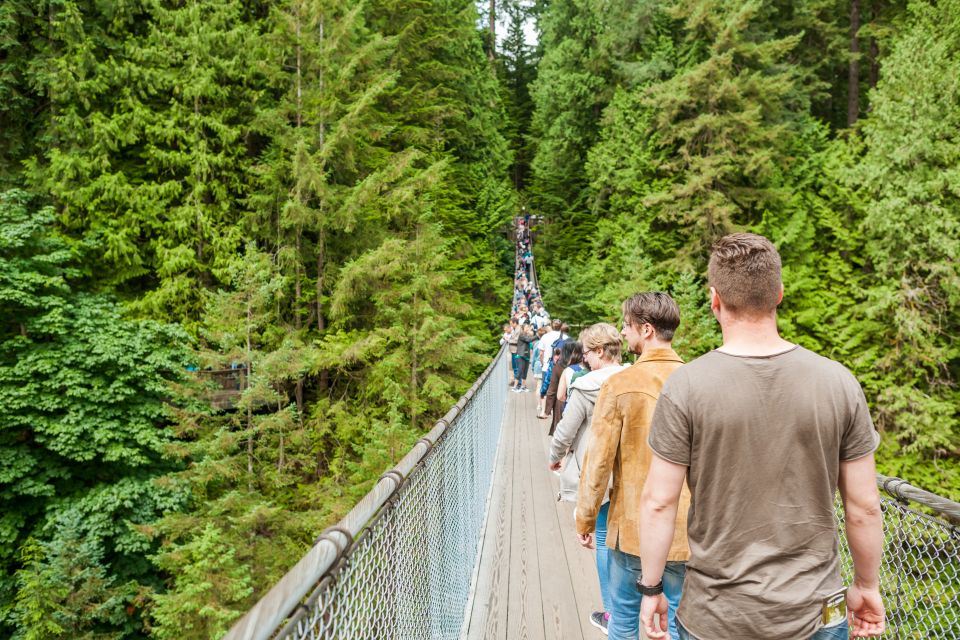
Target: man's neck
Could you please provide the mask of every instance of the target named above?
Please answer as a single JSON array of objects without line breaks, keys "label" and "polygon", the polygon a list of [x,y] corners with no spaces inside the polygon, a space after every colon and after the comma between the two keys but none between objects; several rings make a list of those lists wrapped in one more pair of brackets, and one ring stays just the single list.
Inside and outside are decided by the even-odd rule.
[{"label": "man's neck", "polygon": [[641,356],[644,354],[648,354],[654,350],[659,349],[672,349],[672,344],[670,341],[666,341],[655,338],[650,338],[642,342],[642,347],[640,352],[635,355]]},{"label": "man's neck", "polygon": [[762,318],[749,318],[725,317],[721,323],[723,343],[719,350],[732,355],[749,356],[768,356],[784,352],[795,345],[783,339],[779,335],[776,323],[776,315]]}]

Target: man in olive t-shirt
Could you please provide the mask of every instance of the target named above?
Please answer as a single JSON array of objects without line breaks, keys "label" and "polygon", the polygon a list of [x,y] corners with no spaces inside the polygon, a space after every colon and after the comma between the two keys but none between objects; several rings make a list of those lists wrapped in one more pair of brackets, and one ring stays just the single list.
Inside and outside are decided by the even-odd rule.
[{"label": "man in olive t-shirt", "polygon": [[847,595],[851,634],[860,638],[881,634],[885,618],[877,584],[882,537],[873,455],[878,441],[859,382],[841,365],[781,339],[776,328],[776,308],[782,297],[779,254],[766,237],[737,233],[716,242],[710,263],[711,306],[723,330],[724,345],[674,372],[663,388],[651,426],[649,442],[654,454],[641,502],[643,589],[653,597],[644,598],[641,616],[648,637],[663,637],[663,620],[653,621],[664,606],[656,594],[680,489],[686,475],[692,498],[687,525],[691,555],[678,615],[681,639],[717,640],[847,638],[849,621],[842,619],[823,625],[823,600],[841,588],[837,533],[833,512],[834,494],[839,487],[846,511],[847,531],[855,566],[855,580]]}]

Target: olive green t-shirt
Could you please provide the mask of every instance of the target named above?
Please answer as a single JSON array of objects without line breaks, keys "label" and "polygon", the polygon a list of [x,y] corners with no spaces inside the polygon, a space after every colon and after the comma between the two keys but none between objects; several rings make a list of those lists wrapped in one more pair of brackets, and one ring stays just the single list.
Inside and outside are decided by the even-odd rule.
[{"label": "olive green t-shirt", "polygon": [[688,534],[691,553],[677,617],[694,636],[708,640],[784,639],[803,640],[818,631],[823,598],[841,587],[837,533],[833,509],[840,463],[869,455],[879,443],[861,387],[851,373],[840,364],[797,346],[784,352],[764,357],[735,356],[714,350],[675,371],[663,387],[651,425],[649,443],[655,453],[666,460],[689,467],[687,479],[692,496],[688,519]]}]

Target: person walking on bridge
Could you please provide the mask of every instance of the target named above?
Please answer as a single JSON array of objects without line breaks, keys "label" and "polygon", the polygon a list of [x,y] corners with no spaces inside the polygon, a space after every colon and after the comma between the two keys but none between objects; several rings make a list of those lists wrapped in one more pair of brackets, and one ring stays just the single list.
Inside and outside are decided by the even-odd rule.
[{"label": "person walking on bridge", "polygon": [[[549,456],[549,468],[553,471],[560,471],[562,461],[566,459],[560,478],[560,499],[575,503],[585,454],[590,439],[589,432],[596,400],[605,381],[623,369],[621,362],[621,338],[615,327],[606,323],[599,323],[590,326],[580,334],[580,340],[583,350],[583,360],[589,367],[589,371],[576,379],[571,385],[566,408],[552,438]],[[609,560],[607,550],[602,539],[606,532],[607,497],[602,493],[605,504],[601,507],[597,527],[598,542],[596,560],[603,610],[592,614],[591,622],[602,629],[606,627],[607,613],[612,609],[609,588]]]},{"label": "person walking on bridge", "polygon": [[[675,301],[666,293],[646,292],[635,295],[623,302],[623,335],[631,352],[641,356],[631,367],[609,378],[600,391],[590,431],[591,436],[579,488],[575,520],[580,545],[592,548],[594,532],[597,546],[607,544],[610,556],[610,616],[608,630],[609,636],[618,640],[636,640],[639,635],[641,596],[635,586],[640,574],[640,543],[645,523],[639,518],[640,494],[650,468],[651,452],[646,443],[651,420],[662,385],[683,364],[670,342],[680,322],[680,311]],[[670,609],[670,636],[677,639],[676,610],[680,600],[689,549],[686,540],[686,507],[690,495],[684,491],[678,525],[667,555],[664,589]],[[602,504],[612,475],[609,507]],[[605,541],[600,535],[605,521],[606,527]]]},{"label": "person walking on bridge", "polygon": [[516,392],[526,392],[529,390],[526,383],[530,361],[530,354],[531,350],[530,345],[537,339],[530,324],[522,325],[517,344],[517,354],[518,372],[516,385],[512,390]]},{"label": "person walking on bridge", "polygon": [[[664,565],[675,536],[675,519],[685,477],[692,495],[688,529],[690,552],[684,592],[677,615],[681,640],[728,640],[781,638],[804,640],[878,636],[884,631],[885,619],[878,578],[883,541],[881,512],[873,454],[879,442],[862,389],[852,374],[842,365],[780,338],[775,312],[783,296],[780,255],[767,237],[738,232],[715,242],[708,266],[711,308],[722,329],[723,345],[675,371],[662,389],[648,440],[654,453],[640,505],[642,578],[638,586],[644,593],[641,618],[648,638],[665,637]],[[854,565],[853,584],[843,595],[833,497],[838,488],[844,505],[847,537]]]},{"label": "person walking on bridge", "polygon": [[551,324],[551,330],[541,337],[540,340],[541,366],[546,368],[548,357],[548,353],[552,354],[552,350],[555,341],[562,336],[561,330],[562,326],[562,322],[558,319],[554,319]]}]

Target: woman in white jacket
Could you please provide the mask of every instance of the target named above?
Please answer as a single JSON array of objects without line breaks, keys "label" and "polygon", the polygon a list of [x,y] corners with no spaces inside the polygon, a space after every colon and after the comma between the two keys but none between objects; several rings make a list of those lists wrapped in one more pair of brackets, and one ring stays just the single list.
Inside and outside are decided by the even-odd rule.
[{"label": "woman in white jacket", "polygon": [[[589,429],[595,404],[602,384],[611,376],[625,368],[621,364],[621,336],[615,327],[606,323],[597,323],[582,331],[579,339],[583,346],[583,360],[590,368],[589,372],[577,375],[570,383],[566,407],[553,435],[549,457],[550,470],[561,469],[561,460],[567,459],[560,476],[560,500],[575,502],[584,455],[587,450],[590,435]],[[591,623],[605,631],[609,617],[609,600],[607,586],[609,574],[608,553],[605,543],[607,514],[610,496],[606,496],[598,514],[596,529],[597,567],[604,610],[591,613]]]}]

